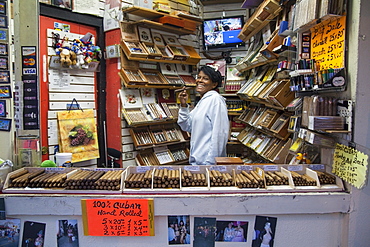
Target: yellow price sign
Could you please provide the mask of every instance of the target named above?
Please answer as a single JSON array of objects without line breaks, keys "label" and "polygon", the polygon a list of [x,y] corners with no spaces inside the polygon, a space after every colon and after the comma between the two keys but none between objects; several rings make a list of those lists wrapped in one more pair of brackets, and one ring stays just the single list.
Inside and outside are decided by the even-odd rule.
[{"label": "yellow price sign", "polygon": [[343,68],[344,66],[345,44],[345,37],[346,17],[344,16],[339,18],[326,20],[312,28],[311,29],[311,58],[316,60],[319,65],[319,69],[322,70],[332,68],[330,69]]}]

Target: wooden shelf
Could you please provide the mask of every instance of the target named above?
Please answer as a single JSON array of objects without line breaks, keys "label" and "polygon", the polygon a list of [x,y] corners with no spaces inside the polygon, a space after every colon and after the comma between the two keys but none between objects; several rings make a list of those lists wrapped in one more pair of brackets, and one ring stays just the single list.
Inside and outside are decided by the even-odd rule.
[{"label": "wooden shelf", "polygon": [[[162,85],[148,84],[143,84],[139,85],[133,84],[128,84],[124,79],[121,74],[122,73],[118,73],[119,77],[120,77],[122,82],[126,88],[151,88],[166,89],[170,89],[174,90],[176,89],[180,89],[184,86],[178,85],[178,86],[166,84]],[[190,87],[188,84],[186,87]]]},{"label": "wooden shelf", "polygon": [[189,141],[187,140],[183,141],[169,142],[168,142],[160,144],[156,144],[141,146],[136,147],[136,150],[142,150],[155,147],[165,146],[178,144],[189,143]]},{"label": "wooden shelf", "polygon": [[176,18],[194,21],[198,23],[199,24],[200,24],[204,21],[202,19],[196,16],[189,15],[182,13],[177,14],[179,15],[173,15],[146,8],[135,6],[127,8],[121,10],[125,13],[131,14],[153,20],[164,16],[168,16]]},{"label": "wooden shelf", "polygon": [[277,61],[278,60],[274,58],[274,59],[267,60],[262,62],[257,62],[259,63],[252,64],[244,68],[240,69],[237,70],[241,73],[254,68],[265,65],[271,63],[273,63]]},{"label": "wooden shelf", "polygon": [[241,40],[246,41],[263,29],[271,21],[279,14],[282,9],[282,8],[277,1],[273,0],[264,0],[259,6],[253,14],[248,20],[245,25],[244,25],[242,30],[238,36]]},{"label": "wooden shelf", "polygon": [[133,23],[139,25],[137,26],[147,27],[147,28],[159,30],[168,32],[173,33],[174,33],[181,35],[194,34],[196,33],[192,30],[185,29],[180,27],[177,27],[160,23],[155,21],[147,20],[144,19]]}]

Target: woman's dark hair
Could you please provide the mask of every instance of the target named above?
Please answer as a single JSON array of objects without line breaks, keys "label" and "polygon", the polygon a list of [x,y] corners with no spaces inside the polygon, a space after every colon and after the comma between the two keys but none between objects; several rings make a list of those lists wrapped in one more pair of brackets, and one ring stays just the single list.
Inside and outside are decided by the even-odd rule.
[{"label": "woman's dark hair", "polygon": [[217,87],[221,87],[222,85],[222,78],[221,74],[218,70],[216,71],[213,67],[207,66],[203,66],[199,69],[199,73],[201,70],[205,74],[210,78],[212,82],[217,82]]}]

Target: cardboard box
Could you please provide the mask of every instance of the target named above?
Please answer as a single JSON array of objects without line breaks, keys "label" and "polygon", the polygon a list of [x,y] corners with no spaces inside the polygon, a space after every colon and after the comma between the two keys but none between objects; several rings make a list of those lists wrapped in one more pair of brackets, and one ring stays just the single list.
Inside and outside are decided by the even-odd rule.
[{"label": "cardboard box", "polygon": [[156,45],[162,56],[162,59],[165,60],[172,60],[173,58],[173,56],[172,55],[167,53],[166,50],[166,45],[162,36],[161,33],[155,31],[151,31],[154,44]]},{"label": "cardboard box", "polygon": [[162,57],[162,55],[160,51],[156,45],[154,43],[152,37],[151,32],[149,28],[142,27],[138,27],[138,33],[140,41],[145,48],[148,54],[148,58],[151,59],[161,59]]}]

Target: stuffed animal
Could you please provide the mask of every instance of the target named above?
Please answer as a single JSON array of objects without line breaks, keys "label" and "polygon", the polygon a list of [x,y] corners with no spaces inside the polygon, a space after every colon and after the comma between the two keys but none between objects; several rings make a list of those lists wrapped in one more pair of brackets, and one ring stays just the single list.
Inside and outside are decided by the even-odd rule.
[{"label": "stuffed animal", "polygon": [[69,49],[65,48],[59,48],[60,53],[59,53],[61,65],[66,68],[70,67],[70,65],[72,65],[71,55],[71,51]]}]

